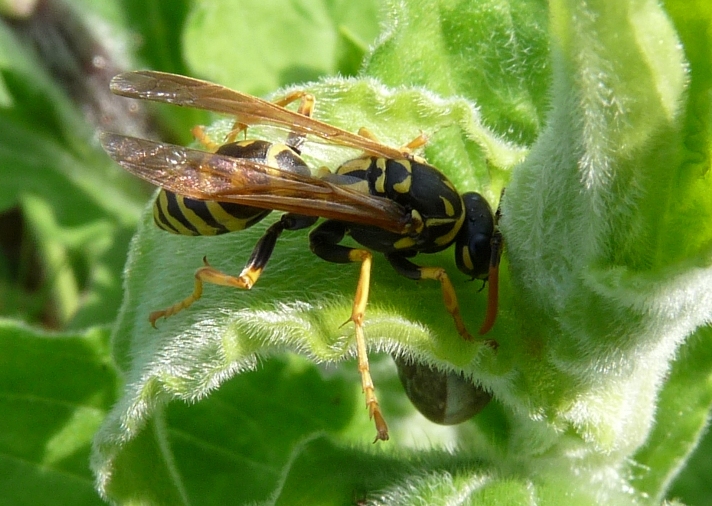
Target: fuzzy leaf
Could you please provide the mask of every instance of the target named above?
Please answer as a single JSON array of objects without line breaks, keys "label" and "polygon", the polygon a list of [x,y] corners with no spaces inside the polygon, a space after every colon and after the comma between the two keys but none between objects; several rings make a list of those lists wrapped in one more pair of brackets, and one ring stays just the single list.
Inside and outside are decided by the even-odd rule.
[{"label": "fuzzy leaf", "polygon": [[92,438],[115,399],[118,383],[117,373],[108,361],[108,333],[106,329],[94,329],[84,334],[47,334],[7,320],[0,320],[0,411],[3,415],[0,419],[0,487],[3,491],[3,500],[9,504],[47,504],[68,503],[80,505],[101,504],[100,500],[93,488],[92,476],[87,466]]},{"label": "fuzzy leaf", "polygon": [[284,85],[303,82],[334,74],[349,75],[357,70],[367,46],[377,35],[378,29],[375,1],[367,0],[356,3],[340,0],[329,0],[322,2],[262,2],[254,0],[223,0],[218,2],[198,1],[189,18],[185,36],[185,55],[194,72],[229,87],[253,94],[264,94]]}]

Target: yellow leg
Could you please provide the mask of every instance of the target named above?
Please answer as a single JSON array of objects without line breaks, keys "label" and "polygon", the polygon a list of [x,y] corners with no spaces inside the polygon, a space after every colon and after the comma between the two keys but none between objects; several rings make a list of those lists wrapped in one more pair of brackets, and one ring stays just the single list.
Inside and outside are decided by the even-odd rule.
[{"label": "yellow leg", "polygon": [[361,376],[362,386],[370,416],[375,422],[377,433],[374,443],[379,440],[389,440],[388,428],[381,411],[375,392],[375,388],[370,373],[366,344],[363,328],[364,317],[369,295],[372,260],[372,254],[367,250],[348,247],[338,244],[344,237],[347,230],[346,223],[327,220],[312,230],[309,237],[311,250],[318,256],[327,261],[337,263],[361,263],[360,273],[355,295],[350,319],[354,324],[357,349],[358,368]]},{"label": "yellow leg", "polygon": [[288,213],[281,216],[280,220],[271,225],[256,244],[248,261],[239,276],[228,275],[210,266],[205,257],[203,260],[204,266],[195,271],[195,283],[193,293],[181,301],[164,310],[154,312],[149,315],[149,320],[154,327],[157,320],[162,317],[166,318],[173,315],[190,306],[201,297],[204,283],[208,283],[248,290],[256,283],[269,260],[278,239],[284,230],[299,230],[312,226],[317,218],[295,215]]},{"label": "yellow leg", "polygon": [[439,267],[420,267],[421,279],[438,280],[441,284],[443,299],[446,310],[452,315],[458,333],[466,340],[470,341],[474,340],[473,336],[468,332],[460,313],[459,306],[455,290],[445,270]]},{"label": "yellow leg", "polygon": [[301,101],[298,111],[299,113],[307,116],[311,116],[315,100],[313,95],[301,90],[297,90],[289,93],[284,97],[273,102],[277,106],[284,107],[300,99]]},{"label": "yellow leg", "polygon": [[375,422],[377,433],[374,443],[379,440],[389,440],[388,428],[381,412],[379,403],[375,394],[375,388],[370,373],[366,344],[363,329],[364,316],[369,294],[372,259],[371,253],[365,250],[353,249],[349,253],[349,260],[353,262],[361,262],[360,274],[350,320],[354,322],[357,349],[358,367],[361,376],[363,392],[365,396],[370,418]]},{"label": "yellow leg", "polygon": [[203,284],[207,283],[249,290],[255,284],[262,272],[262,268],[251,265],[247,265],[237,277],[226,274],[210,266],[206,258],[203,258],[204,266],[197,269],[194,276],[195,280],[194,289],[191,295],[166,309],[152,312],[149,316],[150,323],[155,328],[157,320],[162,317],[166,318],[175,314],[190,306],[202,296],[203,288]]},{"label": "yellow leg", "polygon": [[[420,134],[408,143],[404,145],[399,148],[403,153],[404,155],[408,155],[412,154],[413,150],[417,149],[425,145],[428,140],[426,135],[421,132]],[[358,131],[358,135],[359,135],[375,142],[380,142],[378,138],[369,130],[365,127],[361,127]]]},{"label": "yellow leg", "polygon": [[368,129],[366,127],[362,127],[358,130],[357,134],[368,139],[376,142],[380,142],[378,138]]},{"label": "yellow leg", "polygon": [[[284,107],[300,99],[300,104],[297,110],[298,113],[309,117],[311,116],[314,108],[315,100],[314,96],[304,91],[298,90],[289,93],[284,97],[271,103],[280,107]],[[227,137],[226,142],[234,142],[239,134],[248,128],[248,125],[236,121]],[[296,147],[303,142],[303,135],[292,132],[288,138],[287,145]]]},{"label": "yellow leg", "polygon": [[[468,332],[461,315],[456,293],[447,273],[443,268],[437,267],[420,267],[421,279],[430,279],[439,281],[441,284],[443,299],[446,310],[452,315],[458,333],[466,340],[473,341],[474,337]],[[496,349],[498,345],[496,341],[492,340],[485,340],[485,344]]]},{"label": "yellow leg", "polygon": [[408,143],[400,148],[402,150],[405,152],[410,153],[414,150],[419,148],[423,146],[427,143],[428,139],[426,135],[421,132],[420,134]]},{"label": "yellow leg", "polygon": [[191,133],[196,140],[210,152],[215,152],[219,149],[221,145],[210,138],[205,131],[204,127],[200,125],[196,125],[191,129]]}]

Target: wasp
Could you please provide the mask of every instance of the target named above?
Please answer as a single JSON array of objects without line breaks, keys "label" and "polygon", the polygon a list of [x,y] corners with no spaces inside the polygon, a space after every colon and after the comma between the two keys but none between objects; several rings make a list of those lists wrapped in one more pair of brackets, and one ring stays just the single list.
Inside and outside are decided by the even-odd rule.
[{"label": "wasp", "polygon": [[[101,134],[101,143],[108,154],[126,170],[162,188],[154,205],[154,220],[161,229],[184,235],[212,235],[242,230],[264,219],[274,209],[285,213],[264,232],[239,276],[226,274],[205,263],[196,271],[194,293],[169,308],[150,314],[150,324],[179,312],[201,297],[204,282],[249,290],[258,280],[283,232],[313,227],[309,235],[310,251],[328,262],[361,264],[350,320],[354,325],[358,365],[369,414],[376,424],[376,440],[388,440],[388,427],[381,413],[369,369],[363,325],[369,290],[373,251],[382,253],[398,273],[413,280],[428,279],[440,282],[445,306],[462,338],[474,341],[461,316],[454,288],[444,268],[416,266],[410,259],[418,253],[435,253],[454,245],[457,268],[474,279],[489,280],[488,309],[479,334],[488,333],[496,318],[498,269],[503,240],[488,202],[477,192],[459,193],[445,175],[412,152],[426,142],[422,135],[399,149],[380,143],[365,129],[352,133],[312,118],[314,98],[305,92],[295,92],[273,103],[205,81],[151,70],[119,74],[111,81],[111,89],[116,95],[202,109],[234,117],[236,126],[223,144],[212,142],[200,128],[193,131],[208,151],[109,133]],[[304,140],[310,137],[331,144],[360,150],[364,154],[341,165],[334,171],[314,175],[299,153]],[[237,134],[253,125],[269,125],[291,131],[285,143],[271,143],[260,139],[236,141]],[[362,248],[339,244],[349,234]],[[295,112],[285,106],[299,99],[300,106]],[[485,343],[496,348],[497,342],[488,339]],[[326,219],[316,226],[318,218]]]}]

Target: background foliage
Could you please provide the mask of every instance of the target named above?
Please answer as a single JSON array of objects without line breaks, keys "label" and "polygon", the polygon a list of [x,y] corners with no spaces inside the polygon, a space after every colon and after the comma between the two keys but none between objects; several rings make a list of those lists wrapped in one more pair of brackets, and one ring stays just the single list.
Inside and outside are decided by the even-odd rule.
[{"label": "background foliage", "polygon": [[[712,222],[709,160],[711,9],[706,2],[590,1],[383,2],[109,1],[38,2],[30,17],[19,16],[16,3],[6,2],[0,30],[0,213],[0,489],[9,504],[101,503],[98,493],[115,502],[178,503],[432,504],[456,500],[470,504],[657,504],[667,497],[702,505],[709,498],[710,438],[701,442],[711,403],[710,271]],[[472,421],[456,427],[438,427],[424,420],[407,402],[388,353],[371,354],[373,374],[393,440],[375,446],[351,355],[351,327],[340,327],[350,310],[357,269],[323,263],[308,253],[305,234],[285,237],[259,285],[249,294],[212,288],[194,308],[150,329],[145,315],[189,293],[192,271],[204,254],[225,271],[240,269],[262,228],[214,239],[169,237],[153,228],[144,209],[153,191],[112,164],[97,146],[98,128],[187,143],[191,126],[211,120],[200,112],[164,107],[152,109],[110,97],[106,82],[117,71],[147,67],[198,76],[260,96],[292,85],[316,93],[318,116],[350,130],[366,125],[387,143],[404,144],[422,130],[431,136],[425,155],[462,189],[482,191],[493,203],[507,185],[503,230],[508,241],[500,319],[492,334],[502,345],[496,354],[459,341],[441,307],[438,286],[405,282],[377,257],[366,330],[372,350],[403,354],[464,374],[494,393],[495,400]],[[484,296],[458,276],[450,251],[419,260],[446,267],[455,281],[466,321],[475,329],[483,314]],[[315,146],[310,159],[339,163]]]}]

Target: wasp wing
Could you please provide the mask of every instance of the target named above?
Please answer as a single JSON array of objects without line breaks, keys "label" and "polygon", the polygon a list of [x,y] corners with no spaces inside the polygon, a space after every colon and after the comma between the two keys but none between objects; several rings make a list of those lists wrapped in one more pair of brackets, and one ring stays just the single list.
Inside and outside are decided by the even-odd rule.
[{"label": "wasp wing", "polygon": [[136,71],[119,74],[111,80],[111,91],[117,95],[207,110],[235,117],[238,122],[247,125],[261,124],[276,125],[304,135],[311,135],[330,143],[353,148],[381,157],[394,159],[410,157],[409,153],[380,143],[364,136],[358,135],[298,113],[264,100],[209,82],[180,75],[153,71]]},{"label": "wasp wing", "polygon": [[316,178],[285,171],[246,160],[164,143],[110,133],[103,133],[100,138],[102,145],[107,153],[125,169],[141,178],[169,191],[195,199],[238,203],[251,206],[374,226],[396,233],[407,233],[410,223],[410,215],[401,205],[391,200],[363,193]]}]

